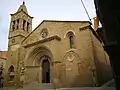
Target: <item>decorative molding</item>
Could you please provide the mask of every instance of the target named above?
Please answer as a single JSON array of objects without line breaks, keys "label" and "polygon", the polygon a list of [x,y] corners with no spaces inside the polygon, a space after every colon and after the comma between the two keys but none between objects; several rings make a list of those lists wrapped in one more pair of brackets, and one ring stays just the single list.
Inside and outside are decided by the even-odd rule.
[{"label": "decorative molding", "polygon": [[[33,17],[32,17],[26,13],[27,12],[22,11],[24,14],[31,18],[35,18]],[[13,13],[15,14],[11,14],[9,15],[13,16],[21,12],[20,10],[19,12]]]},{"label": "decorative molding", "polygon": [[77,50],[78,49],[73,48],[68,50],[67,49],[66,53],[71,52],[73,52]]},{"label": "decorative molding", "polygon": [[59,41],[62,39],[58,36],[56,35],[54,36],[52,36],[48,38],[43,39],[39,41],[29,44],[26,44],[22,46],[26,48],[28,47],[32,47],[30,46],[36,45],[40,43],[43,43],[51,41],[55,39]]},{"label": "decorative molding", "polygon": [[81,31],[85,30],[90,29],[90,26],[85,26],[78,29]]},{"label": "decorative molding", "polygon": [[52,61],[51,65],[54,66],[56,64],[61,64],[63,62],[59,61]]},{"label": "decorative molding", "polygon": [[40,65],[38,66],[24,66],[27,68],[33,68],[40,67]]},{"label": "decorative molding", "polygon": [[75,35],[75,31],[71,30],[69,30],[65,33],[64,38],[68,37],[67,36],[67,35],[69,32],[73,33],[74,37]]},{"label": "decorative molding", "polygon": [[20,36],[25,37],[25,36],[18,34],[20,35],[16,35],[11,37],[9,35],[8,39],[12,39],[11,38]]},{"label": "decorative molding", "polygon": [[[74,59],[76,63],[79,63],[80,62],[81,63],[81,59],[77,53],[78,52],[72,51],[70,51],[66,53],[63,58],[63,61],[66,61],[72,63],[73,61]],[[70,59],[69,56],[70,56],[72,55],[72,57]],[[80,60],[80,61],[79,61],[79,60]]]},{"label": "decorative molding", "polygon": [[70,53],[67,57],[67,60],[71,62],[74,60],[75,56],[74,55]]},{"label": "decorative molding", "polygon": [[63,63],[60,61],[54,61],[51,63]]}]

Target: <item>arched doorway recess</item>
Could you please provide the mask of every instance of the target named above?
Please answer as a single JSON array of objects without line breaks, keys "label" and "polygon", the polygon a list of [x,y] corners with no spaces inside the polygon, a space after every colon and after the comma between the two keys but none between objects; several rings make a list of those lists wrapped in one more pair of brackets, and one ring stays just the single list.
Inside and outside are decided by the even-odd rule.
[{"label": "arched doorway recess", "polygon": [[[41,47],[36,47],[32,50],[31,51],[29,55],[27,56],[29,56],[28,59],[26,57],[26,65],[30,66],[32,67],[27,67],[27,69],[28,71],[26,75],[27,75],[26,78],[27,76],[27,81],[32,81],[36,80],[41,83],[52,83],[52,73],[51,75],[52,71],[52,64],[53,56],[50,49],[45,46],[39,46]],[[37,74],[33,76],[29,76],[34,73],[33,72]]]},{"label": "arched doorway recess", "polygon": [[15,74],[14,67],[15,66],[11,65],[8,70],[9,76],[9,81],[13,81],[15,77]]},{"label": "arched doorway recess", "polygon": [[50,63],[47,57],[47,56],[43,56],[46,57],[46,58],[43,59],[42,64],[42,83],[50,83]]}]

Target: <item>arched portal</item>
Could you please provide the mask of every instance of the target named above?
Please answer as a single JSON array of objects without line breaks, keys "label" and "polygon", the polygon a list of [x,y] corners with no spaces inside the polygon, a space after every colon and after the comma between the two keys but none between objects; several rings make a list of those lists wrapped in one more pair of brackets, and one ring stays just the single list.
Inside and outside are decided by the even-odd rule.
[{"label": "arched portal", "polygon": [[[30,52],[29,56],[26,63],[27,68],[25,69],[27,69],[26,76],[27,77],[26,81],[29,82],[35,81],[35,80],[41,83],[52,83],[52,73],[51,75],[52,71],[52,64],[53,56],[50,50],[49,48],[48,50],[48,48],[44,46],[45,47],[39,46],[41,47],[37,47],[32,50],[32,52]],[[33,73],[34,71],[34,75],[32,75]]]},{"label": "arched portal", "polygon": [[48,59],[49,58],[45,58],[42,63],[42,83],[50,83],[50,63]]}]

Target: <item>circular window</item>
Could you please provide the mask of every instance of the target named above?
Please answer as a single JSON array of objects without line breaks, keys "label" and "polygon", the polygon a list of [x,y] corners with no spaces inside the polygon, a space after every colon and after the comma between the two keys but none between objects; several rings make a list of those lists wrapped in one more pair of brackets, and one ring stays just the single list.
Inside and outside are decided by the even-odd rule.
[{"label": "circular window", "polygon": [[41,34],[42,38],[46,38],[48,35],[48,30],[49,29],[45,28],[43,29]]}]

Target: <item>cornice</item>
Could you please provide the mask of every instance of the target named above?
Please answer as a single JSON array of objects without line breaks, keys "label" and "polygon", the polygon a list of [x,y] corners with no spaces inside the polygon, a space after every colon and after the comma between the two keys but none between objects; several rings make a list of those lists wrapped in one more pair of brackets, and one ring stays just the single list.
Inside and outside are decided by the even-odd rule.
[{"label": "cornice", "polygon": [[[25,12],[23,10],[22,12],[31,18],[34,18],[32,17]],[[17,14],[21,12],[20,10],[19,12],[13,13],[15,14],[9,14],[12,16]]]},{"label": "cornice", "polygon": [[36,45],[42,43],[48,42],[54,40],[55,39],[59,41],[62,39],[58,36],[56,35],[54,36],[52,36],[48,38],[43,39],[33,43],[21,45],[26,48],[33,46],[34,45]]}]

